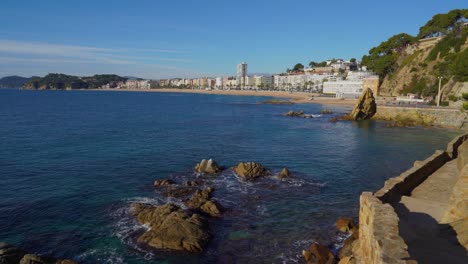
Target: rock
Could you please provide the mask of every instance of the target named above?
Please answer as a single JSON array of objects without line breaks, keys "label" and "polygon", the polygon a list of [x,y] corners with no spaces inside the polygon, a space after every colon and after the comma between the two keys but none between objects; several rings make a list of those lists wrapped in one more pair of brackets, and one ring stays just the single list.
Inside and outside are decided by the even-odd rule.
[{"label": "rock", "polygon": [[284,114],[285,116],[294,117],[303,117],[304,113],[304,111],[300,110],[302,111],[289,111],[285,114]]},{"label": "rock", "polygon": [[354,120],[365,120],[369,119],[373,117],[377,110],[377,106],[373,94],[372,90],[368,88],[364,90],[362,94],[359,98],[358,101],[350,115],[353,119]]},{"label": "rock", "polygon": [[350,231],[352,235],[355,239],[359,239],[359,226],[357,225],[353,227]]},{"label": "rock", "polygon": [[187,201],[186,204],[190,209],[198,210],[213,217],[220,217],[223,210],[223,208],[216,201],[212,200],[211,199],[211,193],[213,192],[213,188],[209,187],[201,191],[199,190],[198,189],[195,193],[192,197],[192,198]]},{"label": "rock", "polygon": [[310,262],[308,261],[312,260],[313,257],[310,251],[306,250],[304,250],[303,249],[302,254],[306,262]]},{"label": "rock", "polygon": [[267,176],[269,173],[261,164],[253,162],[240,162],[238,165],[233,168],[233,171],[240,177],[246,180],[254,180],[258,178]]},{"label": "rock", "polygon": [[287,168],[283,168],[281,172],[279,173],[277,177],[281,179],[287,178],[290,177],[290,172]]},{"label": "rock", "polygon": [[215,174],[222,171],[222,170],[218,165],[216,162],[211,159],[208,160],[204,159],[202,161],[196,165],[194,169],[195,169],[196,172],[208,174]]},{"label": "rock", "polygon": [[198,181],[187,181],[183,183],[184,186],[189,187],[195,187],[200,185],[201,183]]},{"label": "rock", "polygon": [[358,240],[353,236],[352,235],[345,239],[343,247],[340,250],[338,254],[339,258],[342,259],[346,257],[354,255],[353,254],[353,249],[354,243]]},{"label": "rock", "polygon": [[187,206],[191,209],[195,209],[199,208],[206,202],[211,198],[211,194],[213,191],[214,190],[210,187],[208,187],[201,191],[199,190],[198,189],[192,197],[192,198],[187,201]]},{"label": "rock", "polygon": [[322,109],[320,112],[320,114],[333,114],[333,111],[329,109]]},{"label": "rock", "polygon": [[335,263],[335,259],[334,256],[328,247],[318,244],[312,244],[310,247],[309,251],[311,256],[311,259],[306,263],[321,264],[331,264]]},{"label": "rock", "polygon": [[155,180],[154,185],[155,187],[162,186],[166,186],[174,184],[175,182],[169,179],[163,179],[161,180]]},{"label": "rock", "polygon": [[205,202],[200,208],[203,212],[213,217],[220,217],[222,213],[223,209],[217,202],[213,200],[208,200],[210,201]]},{"label": "rock", "polygon": [[344,232],[350,232],[351,229],[355,226],[353,218],[349,218],[341,217],[336,221],[336,226],[339,231]]},{"label": "rock", "polygon": [[338,122],[338,118],[336,117],[332,117],[334,118],[331,118],[330,117],[329,122],[334,123]]},{"label": "rock", "polygon": [[1,242],[0,243],[0,263],[3,264],[18,263],[21,259],[26,253],[26,252],[22,250],[8,244]]},{"label": "rock", "polygon": [[190,214],[174,204],[167,204],[160,206],[153,206],[141,204],[133,204],[133,213],[141,224],[149,225],[150,228],[138,238],[138,243],[143,243],[155,248],[160,249],[179,250],[194,253],[198,253],[203,251],[211,236],[208,231],[208,223],[203,217],[197,214]]},{"label": "rock", "polygon": [[184,187],[179,186],[175,186],[173,187],[169,186],[169,187],[165,189],[163,195],[167,197],[171,197],[180,198],[186,197],[190,195],[196,191],[196,189],[191,187],[187,187],[183,186]]},{"label": "rock", "polygon": [[347,256],[349,257],[345,257],[341,259],[340,260],[338,263],[339,264],[354,264],[356,263],[355,259],[351,256]]}]

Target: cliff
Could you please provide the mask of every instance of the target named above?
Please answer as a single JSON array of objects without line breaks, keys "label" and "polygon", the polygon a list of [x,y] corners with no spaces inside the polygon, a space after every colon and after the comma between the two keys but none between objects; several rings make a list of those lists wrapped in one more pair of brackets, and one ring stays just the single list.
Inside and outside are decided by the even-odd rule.
[{"label": "cliff", "polygon": [[5,76],[7,77],[0,78],[0,88],[19,88],[23,86],[26,83],[32,79],[30,78],[29,78],[18,76]]}]

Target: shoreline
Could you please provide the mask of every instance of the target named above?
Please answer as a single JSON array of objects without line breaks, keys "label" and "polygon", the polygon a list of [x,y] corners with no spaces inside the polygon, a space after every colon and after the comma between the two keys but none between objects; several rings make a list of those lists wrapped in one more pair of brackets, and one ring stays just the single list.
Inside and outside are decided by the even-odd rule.
[{"label": "shoreline", "polygon": [[315,94],[300,92],[291,93],[283,91],[267,91],[245,90],[198,90],[180,89],[170,88],[166,89],[162,88],[163,89],[85,89],[92,91],[101,91],[124,92],[150,92],[173,93],[180,93],[203,94],[219,95],[242,96],[260,96],[280,98],[285,98],[290,99],[291,103],[300,104],[311,103],[327,105],[331,105],[354,106],[358,99],[339,99],[327,97],[318,97],[318,94]]}]

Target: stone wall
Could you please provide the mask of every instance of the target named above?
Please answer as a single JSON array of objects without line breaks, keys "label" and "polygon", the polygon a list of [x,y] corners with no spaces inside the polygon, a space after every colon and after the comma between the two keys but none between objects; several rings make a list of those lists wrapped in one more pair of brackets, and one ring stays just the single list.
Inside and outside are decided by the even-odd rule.
[{"label": "stone wall", "polygon": [[354,255],[356,262],[369,264],[388,263],[403,264],[407,262],[403,259],[409,258],[409,254],[407,250],[407,246],[403,239],[399,236],[398,224],[399,220],[397,215],[391,205],[382,203],[377,197],[368,192],[363,192],[360,197],[360,208],[359,217],[360,221],[359,230],[359,241],[360,245],[358,250]]},{"label": "stone wall", "polygon": [[468,121],[468,114],[456,109],[444,109],[426,108],[404,107],[378,106],[376,115],[372,118],[380,120],[395,121],[403,120],[408,121],[412,121],[415,125],[419,125],[443,127],[459,129],[463,127],[464,123]]},{"label": "stone wall", "polygon": [[387,180],[384,187],[373,194],[369,192],[362,193],[360,197],[359,228],[359,249],[353,250],[352,263],[374,264],[395,263],[415,263],[409,259],[408,246],[399,234],[399,219],[391,203],[399,200],[402,195],[407,195],[435,171],[441,167],[448,161],[457,158],[458,165],[461,175],[454,188],[451,198],[451,205],[442,219],[442,223],[448,223],[457,234],[458,241],[468,250],[468,134],[464,134],[457,137],[448,144],[447,151],[438,150],[431,156],[423,161],[416,161],[413,167],[394,178]]}]

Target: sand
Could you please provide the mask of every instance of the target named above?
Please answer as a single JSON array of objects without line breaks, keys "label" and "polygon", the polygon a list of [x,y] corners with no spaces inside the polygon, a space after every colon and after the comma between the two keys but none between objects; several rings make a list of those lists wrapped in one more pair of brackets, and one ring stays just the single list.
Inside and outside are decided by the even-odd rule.
[{"label": "sand", "polygon": [[292,93],[283,91],[266,91],[244,90],[202,90],[180,89],[93,89],[96,91],[101,91],[144,92],[159,92],[182,93],[210,94],[225,95],[248,96],[266,96],[287,99],[295,103],[314,103],[328,105],[341,105],[354,106],[357,100],[355,99],[341,99],[326,97],[319,97],[319,94],[306,93],[302,92],[296,92]]}]

